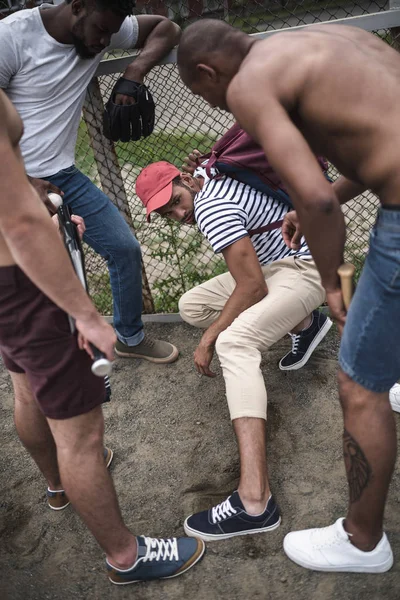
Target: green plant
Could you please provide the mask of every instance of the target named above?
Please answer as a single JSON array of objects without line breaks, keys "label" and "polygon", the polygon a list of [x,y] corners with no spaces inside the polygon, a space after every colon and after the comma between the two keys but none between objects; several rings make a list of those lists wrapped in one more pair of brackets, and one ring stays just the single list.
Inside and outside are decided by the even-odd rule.
[{"label": "green plant", "polygon": [[177,312],[179,299],[186,291],[210,278],[227,271],[223,259],[214,257],[210,260],[202,261],[201,258],[204,253],[202,249],[203,237],[199,230],[194,230],[182,239],[180,225],[172,221],[166,221],[160,229],[156,242],[158,247],[151,252],[151,257],[170,266],[171,273],[165,277],[157,280],[153,286],[153,294],[156,312]]}]

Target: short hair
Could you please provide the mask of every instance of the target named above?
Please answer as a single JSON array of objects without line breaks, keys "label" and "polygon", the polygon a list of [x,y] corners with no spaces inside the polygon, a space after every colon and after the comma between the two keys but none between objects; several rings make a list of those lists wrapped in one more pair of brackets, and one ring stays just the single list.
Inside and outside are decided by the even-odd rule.
[{"label": "short hair", "polygon": [[[133,14],[133,10],[136,5],[136,0],[82,0],[82,5],[94,5],[96,9],[100,11],[104,11],[109,10],[121,16],[126,17]],[[71,4],[72,0],[65,0],[67,4]]]},{"label": "short hair", "polygon": [[228,56],[235,50],[237,38],[246,35],[241,31],[232,27],[224,21],[213,19],[202,19],[192,24],[184,30],[178,48],[177,61],[179,69],[183,69],[186,75],[189,77],[194,75],[195,66],[202,62],[207,63],[207,59],[213,55],[222,53]]}]

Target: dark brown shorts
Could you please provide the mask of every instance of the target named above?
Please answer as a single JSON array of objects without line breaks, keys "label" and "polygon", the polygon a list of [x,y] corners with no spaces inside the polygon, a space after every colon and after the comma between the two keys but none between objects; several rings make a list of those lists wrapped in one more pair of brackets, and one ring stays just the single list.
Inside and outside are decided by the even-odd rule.
[{"label": "dark brown shorts", "polygon": [[92,361],[86,352],[79,349],[76,334],[71,333],[68,316],[40,291],[17,266],[0,267],[0,349],[5,365],[10,372],[25,373],[41,410],[46,417],[54,419],[64,419],[87,413],[105,400],[105,387],[103,378],[96,377],[91,371]]}]

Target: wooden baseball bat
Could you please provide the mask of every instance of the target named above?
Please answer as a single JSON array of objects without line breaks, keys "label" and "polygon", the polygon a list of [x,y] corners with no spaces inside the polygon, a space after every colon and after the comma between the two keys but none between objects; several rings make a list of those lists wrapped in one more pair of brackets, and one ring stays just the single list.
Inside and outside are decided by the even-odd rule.
[{"label": "wooden baseball bat", "polygon": [[355,272],[355,266],[350,263],[343,263],[338,269],[338,274],[340,278],[343,298],[344,304],[347,311],[350,305],[354,289],[353,281],[353,277]]}]

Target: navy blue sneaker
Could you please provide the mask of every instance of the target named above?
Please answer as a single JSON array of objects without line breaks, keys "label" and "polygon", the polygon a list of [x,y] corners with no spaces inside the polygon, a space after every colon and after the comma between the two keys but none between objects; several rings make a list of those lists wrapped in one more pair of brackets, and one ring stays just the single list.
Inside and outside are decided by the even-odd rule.
[{"label": "navy blue sneaker", "polygon": [[113,566],[106,560],[108,575],[111,582],[117,585],[125,585],[137,582],[171,578],[178,576],[185,572],[193,566],[202,558],[205,548],[204,543],[200,540],[196,540],[192,538],[181,538],[159,539],[141,536],[137,536],[138,552],[138,557],[133,566],[125,570],[120,570]]},{"label": "navy blue sneaker", "polygon": [[247,513],[240,499],[238,492],[236,491],[224,501],[211,509],[191,515],[185,520],[184,527],[185,533],[189,536],[199,538],[205,541],[211,541],[225,539],[242,535],[261,533],[273,530],[280,526],[281,521],[279,509],[272,496],[269,499],[265,510],[261,515],[253,516]]},{"label": "navy blue sneaker", "polygon": [[285,355],[279,362],[279,368],[282,370],[295,370],[299,369],[305,365],[318,345],[326,335],[331,327],[332,323],[328,316],[317,310],[312,311],[312,322],[308,328],[296,334],[289,333],[292,339],[292,350]]}]

